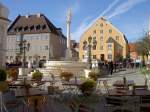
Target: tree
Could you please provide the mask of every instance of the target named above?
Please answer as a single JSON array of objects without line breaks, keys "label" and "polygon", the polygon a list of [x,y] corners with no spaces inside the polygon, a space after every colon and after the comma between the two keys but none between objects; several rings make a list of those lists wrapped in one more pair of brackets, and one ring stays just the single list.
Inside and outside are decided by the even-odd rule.
[{"label": "tree", "polygon": [[138,54],[142,56],[142,63],[145,64],[144,57],[144,56],[148,57],[150,49],[150,35],[149,37],[148,33],[145,33],[143,37],[141,39],[136,42],[136,50]]}]

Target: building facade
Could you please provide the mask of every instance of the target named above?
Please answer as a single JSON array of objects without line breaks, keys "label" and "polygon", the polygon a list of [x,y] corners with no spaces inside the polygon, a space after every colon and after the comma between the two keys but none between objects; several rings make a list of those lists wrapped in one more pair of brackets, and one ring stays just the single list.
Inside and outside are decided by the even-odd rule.
[{"label": "building facade", "polygon": [[63,34],[61,30],[61,28],[56,28],[47,18],[47,17],[42,14],[35,14],[37,15],[18,16],[12,23],[8,29],[7,34],[7,54],[6,58],[8,63],[18,60],[22,60],[23,59],[23,55],[20,54],[20,42],[25,40],[29,48],[26,50],[25,59],[27,61],[46,60],[53,60],[57,59],[58,60],[65,56],[66,44],[66,38]]},{"label": "building facade", "polygon": [[136,50],[136,44],[134,43],[129,43],[129,47],[130,59],[132,59],[135,63],[135,61],[140,59],[140,56],[138,54]]},{"label": "building facade", "polygon": [[120,58],[126,58],[128,54],[128,42],[124,34],[121,32],[109,22],[104,18],[102,17],[96,21],[88,30],[84,32],[80,39],[79,48],[79,56],[80,60],[84,60],[87,54],[88,47],[90,44],[91,48],[91,58],[94,60],[99,60],[103,61],[106,60],[111,61],[109,60],[116,61]]},{"label": "building facade", "polygon": [[6,40],[7,28],[9,21],[7,18],[8,18],[8,14],[9,12],[7,8],[0,3],[0,68],[4,68],[5,66],[5,62],[6,48]]}]

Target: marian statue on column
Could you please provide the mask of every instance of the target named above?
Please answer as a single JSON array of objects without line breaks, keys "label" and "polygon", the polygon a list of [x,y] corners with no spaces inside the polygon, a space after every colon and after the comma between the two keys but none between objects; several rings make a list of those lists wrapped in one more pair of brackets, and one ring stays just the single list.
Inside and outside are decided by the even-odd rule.
[{"label": "marian statue on column", "polygon": [[72,15],[71,8],[70,8],[67,13],[67,22],[71,22],[71,17]]}]

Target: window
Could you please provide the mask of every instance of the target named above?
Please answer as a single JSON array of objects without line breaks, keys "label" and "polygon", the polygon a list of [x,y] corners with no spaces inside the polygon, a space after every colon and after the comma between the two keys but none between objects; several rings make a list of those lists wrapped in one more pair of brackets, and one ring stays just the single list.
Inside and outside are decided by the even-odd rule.
[{"label": "window", "polygon": [[96,34],[96,30],[95,31],[94,29],[93,34]]},{"label": "window", "polygon": [[14,59],[13,58],[13,56],[10,56],[10,60]]},{"label": "window", "polygon": [[43,56],[43,60],[46,60],[46,56]]},{"label": "window", "polygon": [[101,50],[103,50],[103,46],[101,44],[100,49]]},{"label": "window", "polygon": [[41,25],[37,25],[36,28],[36,30],[40,30],[41,27],[39,26]]},{"label": "window", "polygon": [[87,48],[87,46],[85,45],[83,45],[83,50],[86,50]]},{"label": "window", "polygon": [[18,28],[13,29],[16,31],[14,32],[18,32]]},{"label": "window", "polygon": [[103,30],[100,30],[100,33],[103,34]]},{"label": "window", "polygon": [[20,26],[18,30],[21,31],[22,31],[23,28],[21,27]]},{"label": "window", "polygon": [[112,44],[110,43],[108,43],[108,49],[111,50],[112,48]]},{"label": "window", "polygon": [[[21,41],[21,36],[19,34],[16,38],[17,43],[19,41]],[[10,41],[11,41],[11,40],[10,39]]]},{"label": "window", "polygon": [[96,59],[96,55],[93,55],[93,59]]},{"label": "window", "polygon": [[44,24],[42,27],[43,30],[46,29],[46,25]]},{"label": "window", "polygon": [[46,50],[48,50],[48,46],[46,44],[45,49]]},{"label": "window", "polygon": [[96,40],[96,37],[93,37],[93,40]]},{"label": "window", "polygon": [[108,54],[108,59],[112,60],[112,54]]},{"label": "window", "polygon": [[101,36],[100,39],[100,41],[103,41],[103,36]]},{"label": "window", "polygon": [[93,45],[93,50],[96,50],[96,45]]},{"label": "window", "polygon": [[83,44],[87,44],[87,41],[84,41]]},{"label": "window", "polygon": [[119,40],[119,36],[116,36],[116,40]]},{"label": "window", "polygon": [[6,56],[6,59],[8,59],[8,56]]},{"label": "window", "polygon": [[84,55],[82,55],[83,60],[84,59]]},{"label": "window", "polygon": [[24,31],[27,31],[28,30],[28,26],[25,26],[24,29]]},{"label": "window", "polygon": [[103,23],[102,24],[101,22],[100,27],[103,27]]},{"label": "window", "polygon": [[112,29],[109,29],[109,33],[112,33]]},{"label": "window", "polygon": [[40,60],[40,56],[38,56],[39,61]]},{"label": "window", "polygon": [[30,30],[33,30],[34,29],[34,25],[33,24],[30,28]]}]

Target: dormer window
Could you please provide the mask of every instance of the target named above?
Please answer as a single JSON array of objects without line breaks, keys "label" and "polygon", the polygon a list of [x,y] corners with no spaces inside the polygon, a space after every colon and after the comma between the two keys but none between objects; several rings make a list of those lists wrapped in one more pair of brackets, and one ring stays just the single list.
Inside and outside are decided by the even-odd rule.
[{"label": "dormer window", "polygon": [[21,27],[19,27],[18,31],[22,31],[23,28]]},{"label": "dormer window", "polygon": [[33,30],[34,29],[34,25],[33,24],[30,28],[30,30]]},{"label": "dormer window", "polygon": [[41,26],[39,25],[37,25],[36,28],[36,30],[40,30]]},{"label": "dormer window", "polygon": [[46,25],[44,24],[42,27],[43,30],[46,29]]},{"label": "dormer window", "polygon": [[18,28],[17,27],[13,30],[16,32],[18,32]]},{"label": "dormer window", "polygon": [[24,31],[27,31],[28,30],[28,26],[25,26],[24,29]]}]

